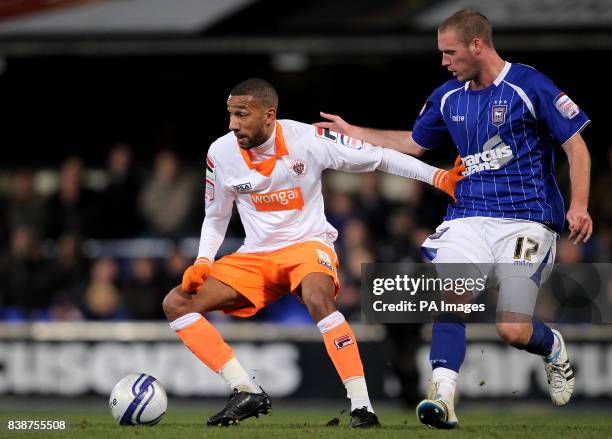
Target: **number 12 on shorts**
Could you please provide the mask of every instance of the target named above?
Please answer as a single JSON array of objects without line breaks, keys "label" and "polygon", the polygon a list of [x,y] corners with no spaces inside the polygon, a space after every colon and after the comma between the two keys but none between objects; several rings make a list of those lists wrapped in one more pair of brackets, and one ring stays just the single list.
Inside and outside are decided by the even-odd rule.
[{"label": "number 12 on shorts", "polygon": [[522,259],[526,261],[531,261],[531,258],[535,253],[536,255],[539,248],[539,242],[530,237],[519,236],[516,240],[515,249],[513,258],[518,260]]}]

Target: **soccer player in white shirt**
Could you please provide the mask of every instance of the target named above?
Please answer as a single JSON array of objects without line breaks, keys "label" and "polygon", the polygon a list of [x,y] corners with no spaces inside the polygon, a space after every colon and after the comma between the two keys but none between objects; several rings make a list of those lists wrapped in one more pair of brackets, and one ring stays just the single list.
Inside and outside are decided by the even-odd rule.
[{"label": "soccer player in white shirt", "polygon": [[[338,261],[333,245],[338,233],[325,219],[320,173],[329,168],[352,172],[366,172],[380,170],[430,183],[452,196],[464,166],[458,165],[450,171],[440,170],[411,157],[392,150],[380,148],[352,138],[300,122],[276,119],[278,96],[271,84],[253,77],[235,86],[227,102],[230,132],[211,144],[206,160],[205,218],[202,227],[198,258],[185,272],[182,285],[173,289],[164,300],[163,307],[171,326],[189,349],[205,364],[220,375],[234,392],[227,405],[222,411],[208,419],[208,425],[227,425],[271,410],[269,396],[254,382],[215,328],[202,315],[208,311],[221,310],[234,316],[247,317],[286,294],[296,294],[305,305],[321,333],[328,353],[346,389],[351,402],[351,428],[366,428],[380,425],[368,397],[363,368],[354,334],[344,316],[336,309],[334,300],[339,288]],[[236,252],[215,261],[215,256],[224,238],[234,202],[237,208],[246,233],[244,245]]]}]

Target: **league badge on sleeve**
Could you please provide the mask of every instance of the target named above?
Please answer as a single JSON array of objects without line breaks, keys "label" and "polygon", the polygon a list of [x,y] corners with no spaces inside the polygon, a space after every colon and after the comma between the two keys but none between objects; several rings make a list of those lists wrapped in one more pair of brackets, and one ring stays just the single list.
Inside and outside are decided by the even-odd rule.
[{"label": "league badge on sleeve", "polygon": [[211,181],[207,179],[206,178],[205,187],[205,201],[211,203],[214,199],[214,194],[215,184]]},{"label": "league badge on sleeve", "polygon": [[337,138],[338,134],[336,132],[332,131],[328,128],[315,127],[315,135],[320,138],[334,142],[337,142]]},{"label": "league badge on sleeve", "polygon": [[356,139],[344,134],[337,133],[326,128],[316,127],[315,131],[315,135],[320,138],[345,146],[358,150],[363,148],[364,144],[363,140]]},{"label": "league badge on sleeve", "polygon": [[207,155],[206,160],[206,179],[212,181],[213,183],[216,179],[216,174],[215,165],[213,161]]},{"label": "league badge on sleeve", "polygon": [[563,92],[561,92],[554,100],[554,104],[557,109],[565,119],[571,119],[578,115],[580,111],[578,106],[572,101],[570,97]]},{"label": "league badge on sleeve", "polygon": [[206,167],[205,190],[205,202],[212,202],[214,199],[214,194],[216,175],[215,164],[207,155],[206,160]]}]

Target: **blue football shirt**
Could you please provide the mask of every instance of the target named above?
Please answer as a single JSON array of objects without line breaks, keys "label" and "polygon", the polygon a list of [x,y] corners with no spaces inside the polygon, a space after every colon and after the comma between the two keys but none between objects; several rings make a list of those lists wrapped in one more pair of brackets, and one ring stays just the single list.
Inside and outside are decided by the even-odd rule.
[{"label": "blue football shirt", "polygon": [[479,216],[537,221],[561,233],[564,225],[565,211],[562,198],[555,179],[555,155],[559,147],[590,122],[587,115],[545,75],[526,65],[506,63],[505,67],[490,87],[475,91],[468,89],[469,82],[463,83],[453,79],[436,89],[428,99],[415,123],[412,135],[415,142],[427,150],[447,144],[450,139],[455,144],[466,167],[465,178],[456,187],[457,204],[450,202],[445,220]]}]

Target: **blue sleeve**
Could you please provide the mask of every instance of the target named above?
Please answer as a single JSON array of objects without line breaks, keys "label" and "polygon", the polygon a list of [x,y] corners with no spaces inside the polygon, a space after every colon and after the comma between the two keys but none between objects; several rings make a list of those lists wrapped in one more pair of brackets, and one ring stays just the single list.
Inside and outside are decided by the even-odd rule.
[{"label": "blue sleeve", "polygon": [[555,140],[561,145],[571,138],[575,134],[583,129],[590,121],[585,112],[576,105],[567,94],[563,92],[553,83],[551,79],[544,75],[538,75],[534,88],[537,97],[534,101],[536,116],[538,120],[543,120]]},{"label": "blue sleeve", "polygon": [[445,145],[449,140],[449,134],[443,116],[440,111],[441,101],[441,92],[438,88],[427,100],[415,122],[412,133],[413,140],[420,146],[427,149],[433,149]]}]

